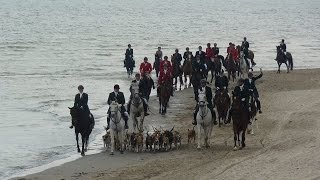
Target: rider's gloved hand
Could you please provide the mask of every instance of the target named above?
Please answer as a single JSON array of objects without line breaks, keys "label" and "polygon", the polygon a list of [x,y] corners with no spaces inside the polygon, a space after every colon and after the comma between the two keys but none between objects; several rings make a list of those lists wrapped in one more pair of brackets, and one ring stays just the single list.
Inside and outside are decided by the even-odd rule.
[{"label": "rider's gloved hand", "polygon": [[242,98],[241,101],[245,101],[245,98]]}]

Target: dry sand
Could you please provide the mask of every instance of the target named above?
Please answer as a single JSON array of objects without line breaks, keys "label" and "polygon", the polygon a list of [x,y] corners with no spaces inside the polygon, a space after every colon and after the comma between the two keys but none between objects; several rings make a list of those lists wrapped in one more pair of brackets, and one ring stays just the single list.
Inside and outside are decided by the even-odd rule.
[{"label": "dry sand", "polygon": [[[152,129],[151,124],[157,127],[171,128],[173,126],[182,133],[184,144],[181,149],[163,153],[138,153],[126,152],[123,156],[118,153],[113,156],[109,155],[109,151],[94,155],[86,156],[75,161],[58,166],[39,173],[30,175],[22,178],[27,180],[32,179],[67,179],[99,180],[108,179],[194,179],[282,179],[320,179],[320,102],[320,69],[313,70],[296,70],[288,74],[277,74],[273,71],[265,72],[263,78],[257,81],[257,85],[261,98],[263,114],[258,115],[258,127],[253,135],[247,135],[247,147],[240,151],[233,151],[233,135],[230,125],[224,125],[220,128],[215,125],[211,140],[211,147],[207,149],[197,150],[195,144],[186,144],[186,133],[188,128],[192,128],[192,111],[195,104],[191,88],[177,93],[170,101],[170,106],[168,115],[164,117],[157,115],[148,116],[145,121],[147,128]],[[154,113],[158,112],[158,103],[153,99],[151,105],[151,109]]]}]

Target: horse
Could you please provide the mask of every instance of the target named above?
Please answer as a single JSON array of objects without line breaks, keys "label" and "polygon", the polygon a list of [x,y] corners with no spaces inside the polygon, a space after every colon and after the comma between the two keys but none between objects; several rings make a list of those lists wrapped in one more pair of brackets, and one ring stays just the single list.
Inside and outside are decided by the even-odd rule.
[{"label": "horse", "polygon": [[290,70],[292,71],[293,69],[293,58],[291,53],[290,52],[286,52],[286,56],[288,60]]},{"label": "horse", "polygon": [[229,54],[226,59],[227,59],[226,64],[227,68],[226,68],[228,72],[228,78],[230,81],[230,77],[232,74],[233,81],[233,83],[236,78],[236,73],[237,67],[236,63],[233,59],[231,54]]},{"label": "horse", "polygon": [[248,67],[246,62],[244,58],[244,54],[243,51],[240,51],[240,61],[239,65],[238,76],[242,78],[245,78],[245,74],[247,75],[249,71],[250,67]]},{"label": "horse", "polygon": [[[241,99],[242,98],[233,96],[233,100],[232,107],[233,111],[231,115],[232,117],[233,122],[234,142],[234,148],[235,152],[237,150],[239,145],[240,149],[244,148],[246,146],[245,143],[245,136],[246,132],[249,122],[249,117],[248,113],[243,106],[241,102]],[[237,143],[238,141],[238,145]]]},{"label": "horse", "polygon": [[133,75],[133,71],[135,66],[135,62],[133,58],[128,58],[130,59],[126,59],[124,60],[125,64],[125,67],[127,71],[128,77],[129,78]]},{"label": "horse", "polygon": [[226,125],[227,123],[227,117],[228,111],[230,107],[231,103],[231,100],[228,94],[226,89],[221,89],[217,91],[214,98],[214,103],[215,103],[218,114],[219,123],[219,127],[221,127],[221,123],[220,120],[222,119]]},{"label": "horse", "polygon": [[120,111],[121,107],[121,105],[114,101],[112,101],[110,105],[110,127],[111,145],[111,155],[114,155],[115,144],[115,140],[116,138],[119,142],[120,153],[123,154],[124,148],[125,126],[124,122],[122,119]]},{"label": "horse", "polygon": [[[144,113],[143,100],[139,95],[139,86],[135,84],[133,84],[131,90],[132,91],[131,94],[132,98],[130,106],[130,119],[132,120],[133,124],[133,132],[136,132],[143,131],[143,126],[145,114]],[[140,117],[140,121],[138,121],[138,117]]]},{"label": "horse", "polygon": [[[287,69],[287,73],[289,73],[289,67],[287,62],[287,58],[288,58],[286,54],[280,49],[280,46],[277,46],[277,55],[276,60],[278,65],[278,69],[277,73],[280,73],[280,68],[283,63],[286,65]],[[290,53],[291,59],[292,62],[292,57]]]},{"label": "horse", "polygon": [[179,90],[181,90],[181,86],[183,85],[182,75],[183,73],[182,69],[178,63],[177,62],[174,55],[172,56],[171,57],[172,68],[172,72],[175,88],[177,91],[177,80],[179,76],[180,85]]},{"label": "horse", "polygon": [[171,95],[172,85],[171,81],[168,81],[164,82],[161,86],[160,84],[159,90],[160,88],[159,101],[159,106],[160,104],[159,112],[160,114],[165,115],[167,110],[168,103]]},{"label": "horse", "polygon": [[[214,75],[215,77],[219,76],[219,73],[220,75],[222,69],[222,65],[221,60],[222,62],[221,56],[218,56],[212,59],[213,63],[213,71],[215,72]],[[211,82],[212,83],[213,81],[213,77],[212,75]],[[222,57],[223,59],[223,56]]]},{"label": "horse", "polygon": [[213,59],[209,58],[211,59],[206,59],[205,63],[207,67],[207,69],[205,73],[206,77],[207,80],[209,76],[209,72],[211,72],[211,80],[212,80],[215,74],[214,72],[215,68],[214,66]]},{"label": "horse", "polygon": [[[88,146],[89,138],[90,135],[94,126],[94,118],[92,114],[91,113],[91,117],[89,117],[88,113],[83,111],[82,109],[75,107],[70,108],[69,106],[70,112],[70,114],[72,118],[72,122],[74,122],[75,132],[77,144],[77,149],[79,154],[81,151],[81,155],[84,156]],[[81,134],[82,144],[82,150],[80,151],[78,139],[79,132]]]},{"label": "horse", "polygon": [[257,110],[256,101],[253,95],[252,95],[250,99],[250,106],[249,104],[251,111],[250,109],[249,115],[250,119],[248,127],[248,134],[254,134],[253,128],[253,124],[254,125],[256,120]]},{"label": "horse", "polygon": [[[248,59],[250,59],[253,63],[254,61],[254,52],[252,50],[248,50]],[[252,68],[252,67],[251,66],[251,68]]]},{"label": "horse", "polygon": [[[191,86],[192,72],[192,62],[193,58],[191,54],[190,53],[184,63],[183,68],[182,68],[184,76],[184,80],[185,88],[189,87]],[[189,76],[189,83],[187,87],[187,84],[187,76]]]},{"label": "horse", "polygon": [[155,53],[155,60],[153,65],[153,69],[157,70],[156,71],[156,77],[160,76],[159,75],[160,67],[160,58],[157,53],[156,55]]},{"label": "horse", "polygon": [[205,147],[207,148],[211,147],[209,145],[209,139],[211,136],[212,131],[214,123],[212,115],[210,110],[207,106],[208,103],[207,102],[205,92],[200,91],[198,96],[199,98],[198,104],[199,106],[199,110],[196,117],[197,122],[198,136],[198,144],[197,148],[200,149],[201,149],[200,140],[201,142],[201,128],[203,128],[204,132],[204,139]]}]

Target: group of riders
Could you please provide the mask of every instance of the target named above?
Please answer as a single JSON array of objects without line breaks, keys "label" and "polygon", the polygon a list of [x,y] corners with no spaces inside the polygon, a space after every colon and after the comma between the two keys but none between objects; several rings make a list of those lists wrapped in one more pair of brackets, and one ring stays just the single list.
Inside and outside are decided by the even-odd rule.
[{"label": "group of riders", "polygon": [[[224,74],[223,69],[219,75],[220,76],[216,76],[215,84],[216,90],[213,95],[211,87],[210,88],[204,74],[207,68],[205,61],[211,58],[218,57],[219,55],[219,49],[216,43],[214,43],[214,47],[211,48],[211,43],[207,44],[206,52],[202,51],[202,47],[200,45],[195,55],[195,59],[192,63],[192,67],[193,73],[202,73],[199,85],[194,87],[195,99],[197,101],[197,105],[194,112],[194,118],[192,124],[197,125],[196,116],[199,109],[198,107],[198,96],[200,91],[205,92],[207,100],[207,106],[214,115],[214,95],[215,94],[222,91],[228,93],[229,79]],[[162,60],[163,54],[160,46],[155,54],[155,62],[153,66],[148,62],[148,57],[144,57],[144,62],[140,64],[140,73],[135,74],[135,79],[131,82],[130,91],[133,84],[136,84],[139,88],[139,94],[143,102],[145,116],[148,116],[148,105],[147,105],[152,88],[155,89],[154,81],[151,77],[151,72],[156,68],[155,65],[158,59],[159,61],[159,75],[157,71],[158,82],[157,83],[157,92],[159,92],[159,87],[165,83],[169,82],[172,86],[173,76],[173,70],[172,63],[168,60],[168,56],[164,56]],[[252,72],[248,72],[248,79],[239,79],[238,83],[233,92],[233,96],[240,98],[245,111],[250,111],[249,99],[254,97],[259,113],[262,113],[258,90],[255,85],[256,80],[262,77],[263,74],[260,68],[260,76],[253,76]],[[129,128],[127,122],[129,118],[131,95],[127,109],[125,106],[125,97],[122,91],[120,93],[120,87],[117,83],[114,87],[114,91],[109,94],[107,102],[109,106],[114,101],[121,105],[120,112],[121,112],[121,116],[125,122],[125,129]],[[79,92],[75,97],[74,107],[81,109],[89,116],[91,115],[88,105],[88,94],[84,93],[84,87],[80,84],[78,87]],[[176,63],[181,67],[185,64],[188,58],[193,55],[187,46],[186,51],[182,56],[177,48],[173,55]],[[239,58],[239,46],[235,47],[234,43],[229,43],[229,47],[227,49],[228,56],[235,61]],[[249,41],[248,43],[245,36],[240,48],[243,52],[245,61],[249,67],[248,55],[249,47]],[[124,65],[127,66],[129,61],[134,64],[133,56],[133,50],[130,44],[126,50]],[[280,47],[283,52],[286,52],[286,45],[282,39]],[[110,115],[110,109],[109,107],[107,120],[108,124],[107,130],[109,129]],[[230,108],[228,119],[229,123],[231,119],[232,108]],[[252,67],[256,65],[252,58],[251,60]],[[171,96],[173,96],[173,87],[171,91]],[[74,122],[72,122],[71,129],[74,125]],[[181,66],[183,58],[185,60]],[[216,120],[213,124],[217,124]]]}]

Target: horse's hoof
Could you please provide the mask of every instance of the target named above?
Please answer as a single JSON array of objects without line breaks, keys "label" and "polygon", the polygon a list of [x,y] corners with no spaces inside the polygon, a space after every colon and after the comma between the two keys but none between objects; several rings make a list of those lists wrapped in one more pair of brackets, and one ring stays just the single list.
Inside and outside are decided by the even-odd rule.
[{"label": "horse's hoof", "polygon": [[206,145],[206,148],[210,148],[210,146],[208,145]]},{"label": "horse's hoof", "polygon": [[238,149],[236,146],[232,149],[235,151],[239,150]]},{"label": "horse's hoof", "polygon": [[81,152],[81,156],[85,156],[85,152]]},{"label": "horse's hoof", "polygon": [[80,151],[82,150],[78,149],[78,153],[82,152]]},{"label": "horse's hoof", "polygon": [[87,148],[85,148],[84,151],[87,152]]},{"label": "horse's hoof", "polygon": [[111,152],[110,155],[114,155],[114,152]]}]

